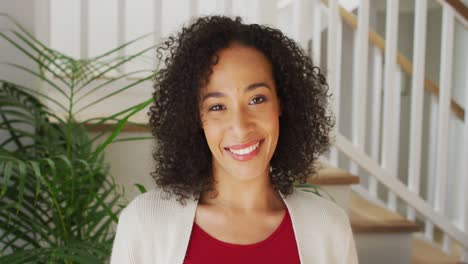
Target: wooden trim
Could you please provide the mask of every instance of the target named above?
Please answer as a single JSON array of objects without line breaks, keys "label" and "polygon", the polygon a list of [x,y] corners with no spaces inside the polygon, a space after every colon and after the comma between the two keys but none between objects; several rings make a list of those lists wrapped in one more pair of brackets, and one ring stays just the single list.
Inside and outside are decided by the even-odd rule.
[{"label": "wooden trim", "polygon": [[[397,54],[397,62],[401,67],[406,74],[411,75],[413,74],[412,65],[409,59],[399,52]],[[385,42],[384,38],[374,31],[369,29],[369,40],[383,52],[385,52]],[[340,6],[340,14],[345,22],[354,29],[357,29],[357,17],[350,13]],[[433,82],[429,79],[425,77],[424,82],[425,89],[427,90],[435,96],[439,97],[439,87]],[[463,108],[457,103],[452,99],[451,102],[451,109],[454,113],[460,120],[464,121],[465,112]],[[321,0],[327,4],[328,0]]]},{"label": "wooden trim", "polygon": [[399,215],[383,207],[373,204],[354,192],[351,193],[350,212],[350,220],[353,232],[358,233],[389,233],[416,232],[421,230],[421,226],[414,222],[410,221]]},{"label": "wooden trim", "polygon": [[444,0],[453,7],[456,11],[457,12],[463,17],[467,20],[468,20],[468,8],[464,3],[459,0]]}]

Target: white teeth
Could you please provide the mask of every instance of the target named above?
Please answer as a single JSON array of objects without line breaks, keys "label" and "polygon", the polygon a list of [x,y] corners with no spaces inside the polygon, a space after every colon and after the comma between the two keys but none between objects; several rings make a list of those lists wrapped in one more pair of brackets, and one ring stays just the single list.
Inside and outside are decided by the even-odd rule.
[{"label": "white teeth", "polygon": [[257,149],[257,146],[258,148],[260,142],[257,142],[257,143],[247,148],[238,150],[228,149],[235,154],[240,155],[245,155],[250,153],[256,149]]}]

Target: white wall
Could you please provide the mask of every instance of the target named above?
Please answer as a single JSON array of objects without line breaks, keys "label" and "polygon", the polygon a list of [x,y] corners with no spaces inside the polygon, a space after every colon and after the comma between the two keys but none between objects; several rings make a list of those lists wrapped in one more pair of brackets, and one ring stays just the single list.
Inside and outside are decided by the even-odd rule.
[{"label": "white wall", "polygon": [[[20,0],[16,1],[0,1],[0,12],[9,14],[18,21],[29,31],[33,33],[40,33],[40,40],[46,42],[48,39],[48,35],[46,31],[42,31],[37,27],[44,25],[47,21],[43,18],[47,16],[47,11],[43,7],[47,0],[40,0],[36,1],[26,0]],[[36,89],[40,89],[40,83],[36,77],[24,73],[3,64],[3,62],[9,62],[19,64],[31,69],[37,69],[36,64],[20,52],[9,43],[1,39],[0,42],[0,66],[0,79],[15,83],[21,85]],[[5,30],[17,30],[13,23],[3,17],[0,17],[0,29]],[[7,136],[6,131],[0,129],[0,137],[4,138]],[[13,34],[5,32],[9,37]],[[13,146],[10,143],[7,147]]]},{"label": "white wall", "polygon": [[[39,0],[34,2],[29,0],[19,0],[15,1],[0,1],[0,11],[12,15],[17,20],[28,30],[33,33],[41,33],[41,40],[47,41],[47,33],[37,29],[37,25],[43,25],[44,23],[43,16],[38,17],[38,15],[45,15],[47,11],[40,7],[45,3],[46,0]],[[10,62],[19,64],[34,70],[36,64],[16,50],[13,46],[2,39],[0,39],[0,62]],[[39,89],[40,84],[37,78],[23,74],[16,70],[1,64],[0,65],[0,79],[37,89]],[[13,24],[2,17],[0,19],[0,29],[2,30],[15,28]],[[2,142],[9,136],[5,130],[0,130],[0,142]],[[14,144],[8,144],[5,148],[14,148]],[[6,254],[11,252],[6,251]]]},{"label": "white wall", "polygon": [[[19,0],[17,1],[0,1],[0,12],[9,14],[19,21],[28,30],[34,34],[37,30],[36,24],[38,19],[37,16],[36,9],[40,2],[45,2],[42,0],[36,2],[29,0]],[[12,62],[32,68],[36,66],[33,62],[21,53],[16,50],[12,45],[3,40],[0,43],[0,60]],[[30,86],[36,84],[37,79],[33,77],[25,75],[9,67],[0,64],[0,78],[9,80],[13,80],[21,84]],[[5,29],[18,29],[6,19],[2,17],[0,19],[0,28]]]}]

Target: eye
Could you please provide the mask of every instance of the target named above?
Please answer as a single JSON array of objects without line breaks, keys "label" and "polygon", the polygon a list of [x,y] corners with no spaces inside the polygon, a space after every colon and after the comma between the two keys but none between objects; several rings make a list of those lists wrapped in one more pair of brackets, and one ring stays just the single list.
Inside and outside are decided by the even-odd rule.
[{"label": "eye", "polygon": [[222,105],[215,105],[211,107],[210,106],[209,111],[219,111],[224,109]]},{"label": "eye", "polygon": [[258,104],[263,103],[266,99],[266,98],[262,96],[258,96],[254,98],[253,98],[249,104]]}]

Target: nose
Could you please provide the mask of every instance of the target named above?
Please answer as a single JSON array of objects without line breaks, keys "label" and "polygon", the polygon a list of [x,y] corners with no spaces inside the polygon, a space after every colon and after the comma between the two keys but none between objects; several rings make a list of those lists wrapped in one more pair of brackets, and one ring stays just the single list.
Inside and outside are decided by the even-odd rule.
[{"label": "nose", "polygon": [[253,130],[253,119],[252,117],[247,110],[241,107],[232,112],[231,124],[230,128],[233,133],[240,139],[245,139],[249,133]]}]

